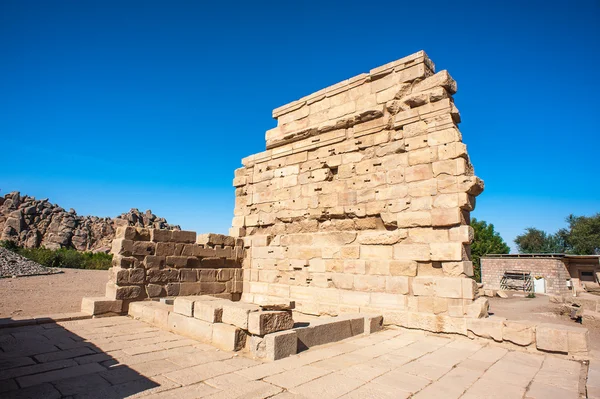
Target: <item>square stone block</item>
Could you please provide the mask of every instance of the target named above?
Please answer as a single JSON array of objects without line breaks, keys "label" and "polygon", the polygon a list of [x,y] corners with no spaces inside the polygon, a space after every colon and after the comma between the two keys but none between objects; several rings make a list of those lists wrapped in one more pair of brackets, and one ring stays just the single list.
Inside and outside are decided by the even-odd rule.
[{"label": "square stone block", "polygon": [[119,314],[122,312],[123,302],[122,300],[112,300],[108,298],[104,297],[84,297],[82,300],[81,311],[86,314],[95,315],[108,314],[110,313]]},{"label": "square stone block", "polygon": [[182,315],[171,311],[168,316],[168,328],[175,333],[187,336],[194,339],[209,343],[212,341],[212,334],[213,324],[200,320]]},{"label": "square stone block", "polygon": [[364,334],[367,335],[382,330],[383,326],[383,315],[364,315]]},{"label": "square stone block", "polygon": [[297,353],[298,349],[298,337],[296,331],[292,330],[288,331],[282,331],[266,335],[264,338],[265,358],[271,360],[276,360],[284,358]]},{"label": "square stone block", "polygon": [[291,311],[259,311],[249,313],[248,318],[248,331],[252,334],[261,336],[272,333],[293,328],[294,322]]},{"label": "square stone block", "polygon": [[199,297],[189,296],[184,297],[179,297],[175,298],[173,311],[176,313],[181,314],[185,316],[192,317],[194,313],[194,302],[199,299]]},{"label": "square stone block", "polygon": [[535,342],[535,331],[536,327],[533,323],[522,321],[510,321],[506,320],[508,321],[504,321],[503,333],[502,333],[504,341],[509,341],[515,344],[522,346],[526,346],[530,345]]},{"label": "square stone block", "polygon": [[247,334],[244,330],[228,324],[218,323],[213,325],[212,332],[212,345],[220,349],[228,351],[239,351],[245,347]]},{"label": "square stone block", "polygon": [[257,305],[245,303],[237,302],[232,302],[223,305],[222,322],[236,326],[245,330],[249,329],[248,328],[248,317],[249,313],[259,311],[260,307]]},{"label": "square stone block", "polygon": [[556,328],[556,325],[543,323],[537,326],[536,329],[536,345],[537,349],[546,351],[568,353],[569,348],[568,345],[568,331],[564,329]]},{"label": "square stone block", "polygon": [[225,302],[214,298],[216,300],[206,301],[207,300],[196,301],[194,305],[194,317],[201,320],[212,323],[222,323],[223,305]]}]

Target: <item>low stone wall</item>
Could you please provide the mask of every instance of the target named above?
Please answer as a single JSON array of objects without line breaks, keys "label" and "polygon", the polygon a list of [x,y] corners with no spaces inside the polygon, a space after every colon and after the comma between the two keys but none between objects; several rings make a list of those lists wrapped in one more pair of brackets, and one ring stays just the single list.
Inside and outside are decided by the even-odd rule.
[{"label": "low stone wall", "polygon": [[530,272],[532,277],[541,276],[546,280],[546,293],[554,295],[566,295],[571,293],[566,284],[567,279],[570,279],[570,274],[564,262],[561,258],[531,258],[485,257],[481,259],[481,278],[485,289],[499,290],[501,281],[505,271],[515,271]]},{"label": "low stone wall", "polygon": [[119,227],[112,245],[113,263],[104,298],[84,298],[82,310],[93,315],[118,313],[126,311],[130,302],[169,296],[200,295],[206,294],[233,300],[240,300],[243,284],[242,262],[244,255],[242,240],[218,234],[205,234],[196,236],[195,232],[188,231],[164,230],[127,227]]}]

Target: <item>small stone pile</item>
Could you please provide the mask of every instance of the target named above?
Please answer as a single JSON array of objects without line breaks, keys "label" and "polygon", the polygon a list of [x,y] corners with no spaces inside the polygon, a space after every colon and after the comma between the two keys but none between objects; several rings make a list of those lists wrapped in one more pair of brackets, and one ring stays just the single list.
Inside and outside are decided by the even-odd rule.
[{"label": "small stone pile", "polygon": [[179,226],[171,225],[167,223],[166,219],[158,217],[148,210],[143,214],[135,208],[114,218],[90,216],[78,216],[75,210],[71,209],[67,211],[58,205],[50,203],[48,199],[37,200],[33,197],[20,195],[16,190],[0,198],[0,240],[8,240],[16,242],[20,247],[35,248],[42,246],[51,249],[71,247],[81,251],[109,251],[117,226],[148,227],[158,229],[180,230]]},{"label": "small stone pile", "polygon": [[53,274],[62,272],[58,269],[45,267],[35,262],[21,256],[7,249],[0,247],[0,278],[40,275]]}]

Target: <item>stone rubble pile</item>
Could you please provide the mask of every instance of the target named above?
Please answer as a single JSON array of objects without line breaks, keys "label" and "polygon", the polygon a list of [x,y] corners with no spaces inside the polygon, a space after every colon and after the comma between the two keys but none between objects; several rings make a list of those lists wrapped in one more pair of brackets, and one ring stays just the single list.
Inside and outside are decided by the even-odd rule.
[{"label": "stone rubble pile", "polygon": [[7,249],[0,247],[0,278],[5,278],[27,276],[42,275],[60,273],[60,270],[43,266],[35,262],[21,256]]},{"label": "stone rubble pile", "polygon": [[12,192],[0,198],[0,240],[11,240],[24,247],[35,248],[42,246],[51,249],[71,247],[81,251],[108,251],[115,236],[116,227],[121,226],[149,227],[157,229],[169,229],[180,230],[179,226],[169,225],[165,219],[158,217],[148,210],[143,214],[135,208],[114,218],[90,216],[79,216],[72,208],[68,211],[55,204],[50,203],[48,199],[37,200],[33,197],[27,196],[21,196],[19,192]]}]

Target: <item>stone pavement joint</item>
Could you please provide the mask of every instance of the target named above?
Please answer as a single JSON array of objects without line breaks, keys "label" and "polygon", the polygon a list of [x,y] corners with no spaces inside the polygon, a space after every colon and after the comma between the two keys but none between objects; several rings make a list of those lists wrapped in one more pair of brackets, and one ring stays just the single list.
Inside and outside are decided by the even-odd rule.
[{"label": "stone pavement joint", "polygon": [[[200,342],[156,329],[148,330],[143,322],[124,317],[61,322],[49,329],[37,325],[0,330],[0,395],[4,398],[36,397],[51,398],[123,398],[128,397],[153,399],[220,398],[402,398],[510,398],[527,399],[578,398],[582,389],[580,380],[588,365],[548,354],[517,352],[486,342],[482,343],[458,336],[433,336],[409,330],[389,329],[320,346],[275,362],[253,359],[246,353],[221,351]],[[600,366],[592,360],[587,375],[587,393],[589,398],[597,398],[600,391]],[[79,348],[61,349],[57,343],[67,342],[66,338],[87,344]],[[164,343],[181,343],[173,348]],[[126,331],[134,331],[126,341]]]}]

